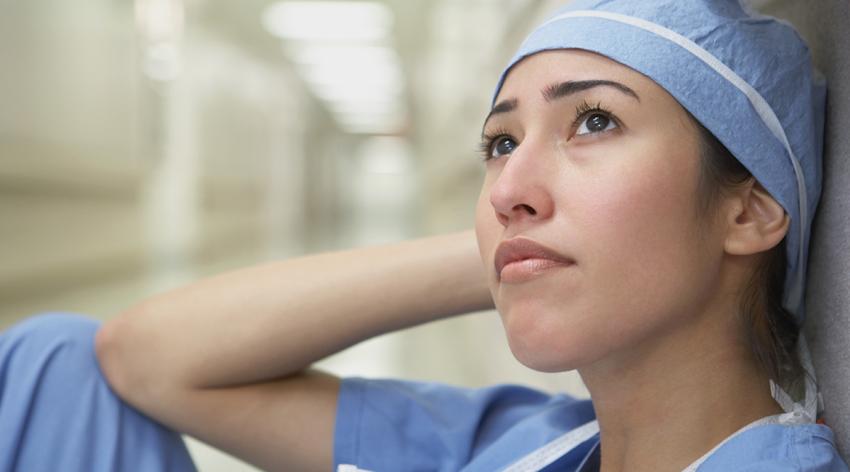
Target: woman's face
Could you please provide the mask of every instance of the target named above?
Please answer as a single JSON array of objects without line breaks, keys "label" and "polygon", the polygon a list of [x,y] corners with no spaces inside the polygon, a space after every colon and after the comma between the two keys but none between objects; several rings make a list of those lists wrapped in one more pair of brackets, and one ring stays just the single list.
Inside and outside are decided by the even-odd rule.
[{"label": "woman's face", "polygon": [[[627,354],[691,319],[716,295],[723,245],[717,234],[698,234],[696,193],[700,160],[697,132],[683,108],[666,91],[638,72],[597,54],[578,50],[559,50],[535,54],[513,67],[484,126],[486,175],[476,210],[476,234],[495,303],[501,316],[513,354],[528,367],[544,371],[559,371],[582,367],[610,355]],[[522,245],[503,251],[497,261],[499,244],[519,237],[543,245],[564,259],[560,262],[548,262],[532,249]],[[495,265],[529,257],[529,261],[507,264],[499,274]]]}]

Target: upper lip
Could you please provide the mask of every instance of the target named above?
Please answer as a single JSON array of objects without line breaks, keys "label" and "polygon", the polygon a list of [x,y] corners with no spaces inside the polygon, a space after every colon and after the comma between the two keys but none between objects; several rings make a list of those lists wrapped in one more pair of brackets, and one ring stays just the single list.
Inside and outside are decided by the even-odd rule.
[{"label": "upper lip", "polygon": [[512,239],[504,241],[499,244],[495,253],[495,269],[497,274],[500,274],[504,266],[513,262],[522,260],[535,258],[546,259],[567,263],[576,263],[573,259],[554,250],[527,238],[517,237]]}]

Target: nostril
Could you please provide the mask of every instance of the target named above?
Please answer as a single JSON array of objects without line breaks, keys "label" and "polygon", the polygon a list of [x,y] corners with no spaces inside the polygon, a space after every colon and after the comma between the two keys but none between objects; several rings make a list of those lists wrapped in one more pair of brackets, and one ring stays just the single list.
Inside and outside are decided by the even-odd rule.
[{"label": "nostril", "polygon": [[537,214],[536,210],[534,208],[527,204],[520,204],[519,207],[520,207],[528,212],[532,216]]}]

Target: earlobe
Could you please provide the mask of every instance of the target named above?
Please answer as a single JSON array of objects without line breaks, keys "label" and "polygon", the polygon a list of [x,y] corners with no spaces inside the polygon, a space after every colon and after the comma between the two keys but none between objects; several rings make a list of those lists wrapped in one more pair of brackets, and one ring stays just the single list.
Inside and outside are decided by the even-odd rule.
[{"label": "earlobe", "polygon": [[747,255],[767,251],[781,242],[788,230],[790,223],[790,219],[783,208],[754,178],[735,192],[735,196],[730,198],[727,215],[728,224],[725,245],[726,253],[737,255]]}]

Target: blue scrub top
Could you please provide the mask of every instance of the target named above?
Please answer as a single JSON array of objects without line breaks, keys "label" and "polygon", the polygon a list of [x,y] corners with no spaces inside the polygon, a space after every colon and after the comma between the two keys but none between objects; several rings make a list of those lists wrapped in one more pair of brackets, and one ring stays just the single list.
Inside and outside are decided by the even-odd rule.
[{"label": "blue scrub top", "polygon": [[[334,438],[334,459],[336,472],[375,471],[437,471],[490,472],[507,469],[513,471],[597,471],[599,467],[599,435],[591,402],[560,394],[553,395],[517,385],[500,385],[477,389],[464,388],[435,383],[382,379],[346,378],[341,384]],[[849,471],[836,451],[832,431],[825,425],[806,423],[802,424],[764,424],[752,427],[731,437],[698,466],[697,471]]]}]

